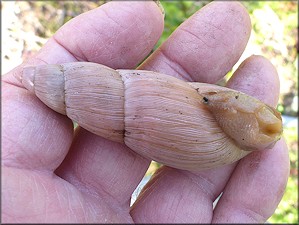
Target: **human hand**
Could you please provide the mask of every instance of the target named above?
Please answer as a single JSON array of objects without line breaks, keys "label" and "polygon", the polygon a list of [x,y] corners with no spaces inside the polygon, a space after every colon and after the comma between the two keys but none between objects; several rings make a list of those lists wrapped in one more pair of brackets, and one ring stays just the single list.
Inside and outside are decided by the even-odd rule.
[{"label": "human hand", "polygon": [[[94,135],[81,128],[77,128],[74,135],[72,122],[67,118],[52,111],[26,90],[22,86],[15,78],[19,76],[24,66],[43,64],[54,64],[75,61],[90,61],[106,65],[113,68],[133,68],[149,53],[160,36],[163,29],[163,16],[154,2],[109,2],[101,7],[79,16],[61,28],[47,43],[34,58],[30,59],[3,77],[3,107],[2,208],[2,222],[118,222],[157,223],[162,222],[173,223],[188,222],[192,223],[257,222],[264,222],[272,215],[282,196],[288,178],[289,164],[287,148],[283,139],[271,150],[252,153],[238,163],[209,171],[193,173],[164,166],[158,170],[146,186],[132,208],[130,208],[130,197],[147,170],[150,161],[135,153],[123,145],[109,141]],[[138,68],[157,71],[190,81],[214,83],[226,74],[238,60],[247,43],[251,29],[249,15],[239,3],[223,2],[216,2],[208,5],[180,26],[166,42]],[[245,92],[273,106],[277,103],[279,92],[279,80],[275,69],[267,59],[259,56],[252,56],[243,63],[228,83],[228,87]],[[213,211],[212,203],[222,191],[222,197]]]}]

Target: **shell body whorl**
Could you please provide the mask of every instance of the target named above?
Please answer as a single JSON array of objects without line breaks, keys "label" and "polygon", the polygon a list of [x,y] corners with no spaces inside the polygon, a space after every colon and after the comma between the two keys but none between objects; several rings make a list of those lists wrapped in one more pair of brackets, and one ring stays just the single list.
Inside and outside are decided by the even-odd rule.
[{"label": "shell body whorl", "polygon": [[93,133],[113,141],[122,142],[141,155],[166,165],[181,169],[197,171],[213,168],[237,161],[254,150],[260,150],[264,148],[271,148],[280,137],[282,132],[281,117],[273,108],[252,97],[230,89],[208,84],[186,82],[170,76],[150,71],[138,70],[115,70],[99,64],[83,62],[55,65],[38,66],[24,71],[23,83],[25,87],[34,92],[44,103],[57,112],[65,114],[79,125]]}]

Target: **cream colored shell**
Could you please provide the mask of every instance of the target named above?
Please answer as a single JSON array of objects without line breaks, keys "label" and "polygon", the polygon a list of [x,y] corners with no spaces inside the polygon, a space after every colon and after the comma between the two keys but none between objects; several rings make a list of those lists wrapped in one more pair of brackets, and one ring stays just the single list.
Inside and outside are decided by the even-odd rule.
[{"label": "cream colored shell", "polygon": [[52,109],[67,116],[89,131],[110,140],[124,143],[134,151],[148,158],[172,167],[194,171],[209,169],[232,163],[247,155],[251,151],[272,148],[281,135],[282,131],[282,124],[280,114],[273,108],[254,98],[237,91],[226,88],[208,84],[186,82],[170,76],[150,71],[138,70],[115,70],[99,64],[84,62],[78,62],[58,65],[48,65],[24,68],[22,81],[25,87],[35,93],[37,97]]}]

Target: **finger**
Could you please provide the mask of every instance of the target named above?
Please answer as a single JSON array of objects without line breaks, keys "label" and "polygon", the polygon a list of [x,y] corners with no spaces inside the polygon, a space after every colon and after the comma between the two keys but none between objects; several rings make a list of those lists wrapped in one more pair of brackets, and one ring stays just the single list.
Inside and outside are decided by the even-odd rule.
[{"label": "finger", "polygon": [[149,165],[150,161],[137,154],[124,145],[122,144],[110,141],[90,133],[82,128],[77,129],[73,144],[65,160],[55,173],[74,184],[81,189],[87,189],[103,196],[107,196],[110,200],[111,196],[127,208],[130,206],[130,197],[138,184],[143,177]]},{"label": "finger", "polygon": [[108,65],[112,67],[129,67],[135,65],[142,60],[145,55],[149,53],[158,39],[163,29],[163,18],[161,13],[155,3],[151,2],[111,2],[87,13],[81,15],[75,18],[61,28],[46,44],[35,57],[25,62],[14,70],[3,77],[3,125],[7,128],[3,130],[3,163],[8,166],[14,166],[23,168],[46,169],[54,170],[64,158],[71,144],[73,136],[73,129],[71,121],[65,117],[59,115],[48,108],[33,96],[26,90],[20,87],[21,85],[14,77],[20,77],[23,66],[50,63],[60,63],[81,60],[79,59],[89,60]]},{"label": "finger", "polygon": [[279,77],[275,68],[267,59],[262,56],[253,55],[240,64],[239,68],[229,80],[228,79],[227,87],[234,89],[239,90],[247,94],[254,96],[269,105],[275,107],[278,101],[279,97],[280,84]]},{"label": "finger", "polygon": [[3,90],[2,94],[3,98],[2,105],[2,124],[5,129],[2,130],[2,162],[4,166],[30,169],[53,170],[61,163],[67,152],[71,144],[73,136],[73,125],[71,121],[64,116],[53,111],[43,104],[40,100],[28,93],[28,91],[15,85],[3,82],[2,89]]},{"label": "finger", "polygon": [[[117,203],[124,205],[129,209],[131,195],[144,175],[151,160],[145,159],[125,146],[102,138],[90,133],[80,127],[76,132],[74,141],[66,158],[55,173],[62,177],[81,189],[88,191],[92,190],[98,194],[105,196],[109,199],[117,200]],[[106,51],[102,58],[97,58],[96,61],[114,68],[133,67],[141,60],[141,58],[148,54],[158,39],[163,29],[163,16],[158,6],[153,2],[148,1],[134,2],[124,2],[113,2],[107,3],[104,13],[105,17],[101,18],[101,25],[97,29],[98,33],[103,33],[107,32],[108,24],[112,23],[113,28],[108,34],[109,38],[102,40],[97,37],[97,42],[101,43],[98,50],[98,55]],[[111,41],[117,46],[119,45],[130,49],[127,54],[120,52],[116,52],[110,47]],[[86,42],[84,48],[89,49],[88,51],[95,51],[93,42]],[[112,41],[110,37],[117,36]],[[118,51],[125,51],[122,47]],[[106,50],[101,47],[108,46]],[[94,54],[91,59],[96,59]],[[147,50],[145,55],[143,48]],[[110,58],[106,56],[112,54]],[[131,52],[135,52],[133,56]],[[122,24],[122,26],[115,25]],[[125,25],[124,21],[127,21]]]},{"label": "finger", "polygon": [[170,37],[141,65],[141,68],[160,72],[174,76],[189,81],[197,81],[209,83],[214,83],[225,75],[239,59],[244,50],[250,35],[251,25],[249,16],[245,9],[240,3],[232,2],[214,2],[205,6],[176,29]]},{"label": "finger", "polygon": [[[210,170],[194,173],[172,169],[165,167],[159,171],[157,177],[155,176],[149,182],[138,198],[132,208],[131,213],[135,222],[145,222],[149,221],[160,222],[171,222],[175,223],[184,222],[201,222],[208,223],[212,221],[213,215],[213,202],[221,192],[225,186],[234,169],[236,163]],[[236,71],[232,79],[229,83],[230,87],[234,87],[236,89],[247,93],[262,100],[266,100],[273,103],[277,101],[276,96],[279,91],[279,87],[277,73],[272,64],[267,60],[262,57],[254,56],[245,60],[241,68]],[[256,88],[243,88],[251,86],[251,82],[256,83],[260,82],[265,85],[257,85]],[[272,89],[272,93],[262,91],[261,89]],[[258,67],[260,76],[256,76],[256,71]],[[242,79],[238,76],[246,76],[247,78]],[[156,202],[161,203],[158,208]],[[239,81],[238,85],[234,84]],[[248,78],[253,76],[253,79]]]},{"label": "finger", "polygon": [[[236,223],[240,222],[251,223],[263,223],[273,214],[283,195],[287,181],[289,172],[289,160],[287,147],[284,140],[280,140],[273,149],[262,151],[252,153],[240,161],[235,169],[226,186],[223,194],[217,205],[213,219],[213,223]],[[277,73],[275,69],[269,61],[260,56],[253,56],[242,63],[234,75],[228,83],[231,88],[239,87],[244,92],[257,95],[256,97],[273,106],[277,105],[279,90],[279,81]],[[272,85],[267,84],[270,80]]]},{"label": "finger", "polygon": [[120,212],[119,208],[114,207],[102,197],[91,193],[83,193],[71,184],[65,181],[49,172],[40,173],[40,171],[33,171],[15,168],[10,168],[2,167],[1,175],[2,179],[1,193],[3,210],[1,212],[1,222],[9,224],[13,223],[26,224],[34,224],[75,223],[101,223],[99,221],[115,223],[132,223],[132,220],[124,210]]},{"label": "finger", "polygon": [[289,160],[287,147],[284,140],[280,140],[273,149],[260,152],[255,152],[242,159],[236,168],[224,190],[223,194],[216,206],[212,222],[217,223],[265,223],[269,217],[273,214],[279,203],[284,193],[288,178],[289,172]]}]

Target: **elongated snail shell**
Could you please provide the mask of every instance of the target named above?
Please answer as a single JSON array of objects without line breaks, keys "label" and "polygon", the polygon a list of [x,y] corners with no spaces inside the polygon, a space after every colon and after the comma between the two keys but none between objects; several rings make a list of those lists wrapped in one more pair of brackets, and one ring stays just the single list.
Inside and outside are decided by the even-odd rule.
[{"label": "elongated snail shell", "polygon": [[172,167],[194,171],[199,171],[217,167],[235,162],[248,154],[252,151],[272,148],[282,135],[282,122],[280,114],[273,108],[256,99],[238,91],[210,84],[186,82],[170,76],[150,71],[138,70],[114,70],[108,67],[98,64],[86,62],[76,62],[57,65],[46,65],[25,68],[23,72],[22,81],[25,87],[35,93],[38,98],[55,111],[66,115],[82,127],[95,134],[113,141],[124,143],[130,148],[143,156]]}]

